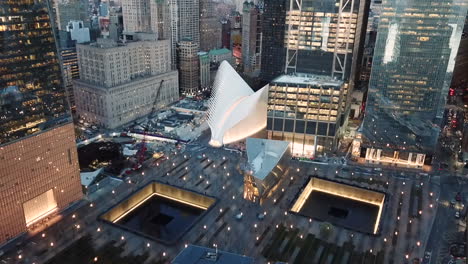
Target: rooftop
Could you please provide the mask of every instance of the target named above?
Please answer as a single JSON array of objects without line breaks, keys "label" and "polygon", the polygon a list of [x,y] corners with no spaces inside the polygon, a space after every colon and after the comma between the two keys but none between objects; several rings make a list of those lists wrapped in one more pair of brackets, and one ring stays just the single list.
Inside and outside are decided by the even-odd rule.
[{"label": "rooftop", "polygon": [[218,49],[210,50],[208,54],[211,56],[224,54],[228,53],[232,53],[231,52],[229,49],[223,48],[222,49]]},{"label": "rooftop", "polygon": [[228,252],[218,250],[216,255],[216,250],[214,249],[194,245],[190,245],[181,251],[172,262],[172,264],[254,264],[253,258],[248,257]]},{"label": "rooftop", "polygon": [[325,75],[321,75],[305,74],[297,73],[294,75],[282,75],[276,78],[271,82],[274,83],[283,83],[294,84],[317,85],[336,86],[340,87],[343,85],[343,81],[334,78],[330,76]]}]

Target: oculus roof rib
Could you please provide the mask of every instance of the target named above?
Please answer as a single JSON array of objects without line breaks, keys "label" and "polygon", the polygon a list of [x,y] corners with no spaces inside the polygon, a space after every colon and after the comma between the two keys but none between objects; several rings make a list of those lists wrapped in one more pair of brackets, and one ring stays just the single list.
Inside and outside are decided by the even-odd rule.
[{"label": "oculus roof rib", "polygon": [[241,140],[258,132],[266,127],[267,106],[268,94],[268,85],[267,85],[255,93],[249,86],[233,68],[227,61],[223,61],[220,66],[214,82],[212,95],[210,99],[208,113],[208,122],[211,132],[211,138],[210,145],[217,147]]}]

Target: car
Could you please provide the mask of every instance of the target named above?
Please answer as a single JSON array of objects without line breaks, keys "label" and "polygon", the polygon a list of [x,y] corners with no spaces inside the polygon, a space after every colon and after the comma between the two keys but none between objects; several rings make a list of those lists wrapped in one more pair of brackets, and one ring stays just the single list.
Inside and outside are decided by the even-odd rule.
[{"label": "car", "polygon": [[459,193],[458,191],[455,197],[455,200],[459,202],[463,199],[462,198],[460,191]]},{"label": "car", "polygon": [[257,217],[259,220],[263,220],[265,217],[266,216],[262,213],[260,214],[258,214]]},{"label": "car", "polygon": [[460,213],[461,212],[457,211],[455,213],[455,218],[458,218],[456,219],[460,218]]}]

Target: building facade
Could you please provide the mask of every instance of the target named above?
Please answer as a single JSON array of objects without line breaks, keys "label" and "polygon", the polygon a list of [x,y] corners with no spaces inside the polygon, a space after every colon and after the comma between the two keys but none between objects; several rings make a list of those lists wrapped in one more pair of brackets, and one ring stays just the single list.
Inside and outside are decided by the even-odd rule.
[{"label": "building facade", "polygon": [[383,0],[376,44],[374,52],[365,117],[363,125],[363,139],[360,156],[370,163],[380,163],[420,168],[425,164],[430,164],[437,142],[445,106],[467,10],[468,2],[461,0],[437,0],[408,2],[389,0]]},{"label": "building facade", "polygon": [[212,50],[208,53],[210,61],[213,64],[217,64],[216,67],[217,68],[221,62],[225,60],[229,62],[232,66],[234,65],[234,61],[232,53],[232,51],[228,49],[224,48],[222,49]]},{"label": "building facade", "polygon": [[210,67],[210,60],[207,52],[199,52],[198,55],[199,59],[200,79],[200,88],[202,89],[207,88],[211,86]]},{"label": "building facade", "polygon": [[242,26],[242,64],[244,69],[244,73],[246,73],[252,76],[258,76],[260,72],[261,62],[262,38],[261,19],[262,21],[262,10],[252,2],[245,1],[243,5]]},{"label": "building facade", "polygon": [[368,11],[370,2],[366,0],[345,1],[333,0],[325,0],[315,1],[309,0],[298,2],[302,5],[297,5],[297,1],[291,0],[286,15],[286,29],[285,36],[286,58],[285,73],[300,73],[326,75],[347,81],[352,84],[357,70],[357,66],[363,47],[366,29]]},{"label": "building facade", "polygon": [[138,33],[133,36],[134,41],[130,41],[123,43],[117,43],[109,39],[99,39],[97,43],[86,45],[77,45],[78,58],[80,69],[80,79],[74,82],[74,90],[77,113],[84,119],[92,123],[96,123],[108,128],[114,128],[128,123],[149,113],[152,107],[160,81],[165,80],[161,88],[156,107],[171,103],[178,99],[178,88],[177,71],[171,71],[170,54],[170,40],[156,40],[156,34]]},{"label": "building facade", "polygon": [[35,1],[18,0],[2,3],[0,10],[0,31],[8,34],[8,38],[1,38],[2,53],[0,55],[0,201],[0,245],[19,235],[27,232],[29,227],[49,216],[60,212],[82,197],[74,130],[73,124],[62,81],[57,49],[50,15],[51,11],[45,1]]},{"label": "building facade", "polygon": [[260,77],[267,82],[271,81],[275,78],[284,73],[285,57],[284,41],[285,33],[286,11],[286,0],[265,0],[263,10],[262,31],[261,72]]},{"label": "building facade", "polygon": [[221,48],[222,34],[222,26],[218,18],[214,17],[200,17],[200,50],[204,51],[208,51],[213,49],[217,49]]},{"label": "building facade", "polygon": [[178,33],[178,41],[186,39],[191,39],[199,48],[200,44],[200,28],[199,21],[200,15],[199,11],[200,5],[200,0],[177,0],[178,23],[177,29]]},{"label": "building facade", "polygon": [[222,48],[231,49],[231,27],[230,20],[225,19],[227,20],[221,20],[222,30]]},{"label": "building facade", "polygon": [[73,81],[79,79],[80,73],[79,75],[78,57],[77,59],[76,47],[72,47],[70,48],[64,48],[60,49],[61,63],[65,89],[68,100],[72,109],[75,107],[75,100],[73,88]]},{"label": "building facade", "polygon": [[178,60],[180,88],[180,93],[187,95],[193,95],[197,93],[199,89],[199,63],[198,52],[199,48],[197,43],[189,39],[185,39],[178,42]]},{"label": "building facade", "polygon": [[157,1],[147,0],[122,0],[122,9],[124,24],[124,33],[143,32],[151,32],[156,33],[158,32],[157,13]]},{"label": "building facade", "polygon": [[83,21],[84,27],[90,28],[91,22],[90,16],[88,13],[88,6],[89,2],[85,0],[68,0],[70,1],[57,2],[57,23],[59,30],[67,31],[65,30],[69,22],[75,20]]},{"label": "building facade", "polygon": [[215,3],[211,0],[200,0],[200,16],[199,20],[200,26],[200,51],[208,51],[213,49],[217,49],[221,48],[222,32],[222,26],[220,20],[215,15],[214,9]]},{"label": "building facade", "polygon": [[283,75],[273,80],[270,84],[268,99],[267,130],[269,139],[280,140],[291,142],[291,153],[295,156],[311,158],[333,150],[336,147],[340,128],[341,113],[342,109],[341,104],[344,99],[344,82],[325,75]]}]

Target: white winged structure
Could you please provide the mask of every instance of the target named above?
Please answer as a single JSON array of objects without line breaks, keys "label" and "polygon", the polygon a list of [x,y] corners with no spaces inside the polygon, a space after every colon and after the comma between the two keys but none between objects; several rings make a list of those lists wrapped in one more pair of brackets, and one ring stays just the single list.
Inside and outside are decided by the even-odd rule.
[{"label": "white winged structure", "polygon": [[260,131],[266,127],[268,91],[268,84],[255,93],[250,87],[232,67],[227,61],[223,61],[219,68],[214,82],[212,95],[209,101],[208,118],[208,122],[211,132],[210,146],[218,147],[244,139]]}]

